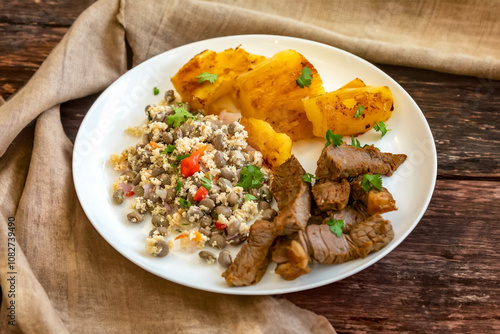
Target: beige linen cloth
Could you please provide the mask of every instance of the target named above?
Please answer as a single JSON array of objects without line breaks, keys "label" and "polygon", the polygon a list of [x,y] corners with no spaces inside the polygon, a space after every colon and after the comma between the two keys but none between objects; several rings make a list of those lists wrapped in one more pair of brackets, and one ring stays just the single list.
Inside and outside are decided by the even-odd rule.
[{"label": "beige linen cloth", "polygon": [[[95,230],[81,209],[73,186],[71,166],[72,145],[62,129],[59,107],[61,103],[101,91],[127,70],[125,37],[131,45],[134,66],[159,53],[190,42],[225,35],[260,33],[286,35],[312,39],[351,51],[371,61],[413,66],[500,79],[499,25],[497,19],[500,2],[446,1],[286,1],[220,1],[100,0],[84,12],[25,87],[0,108],[0,272],[3,297],[0,320],[0,332],[51,333],[134,333],[151,332],[184,333],[335,333],[326,318],[299,308],[285,300],[262,296],[250,297],[218,295],[181,286],[159,278],[143,270],[120,255]],[[8,217],[15,217],[15,267],[8,268]],[[15,271],[15,327],[8,325],[10,283],[11,271]]]}]

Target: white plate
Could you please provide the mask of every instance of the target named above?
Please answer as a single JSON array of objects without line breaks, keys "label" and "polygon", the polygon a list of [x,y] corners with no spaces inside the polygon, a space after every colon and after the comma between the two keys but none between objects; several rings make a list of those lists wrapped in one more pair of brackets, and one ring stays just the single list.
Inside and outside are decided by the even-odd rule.
[{"label": "white plate", "polygon": [[[101,94],[87,114],[82,123],[74,145],[73,166],[74,183],[81,204],[89,219],[101,235],[117,250],[131,261],[154,274],[177,283],[199,289],[221,293],[248,295],[279,294],[309,289],[337,281],[361,271],[381,259],[401,243],[417,224],[426,210],[435,185],[437,166],[436,150],[430,129],[420,109],[400,85],[373,65],[354,55],[330,46],[306,40],[280,36],[258,35],[243,35],[218,38],[197,42],[174,49],[159,55],[139,65],[122,76]],[[123,130],[145,121],[144,106],[159,102],[165,90],[173,88],[170,79],[180,67],[195,55],[206,49],[221,51],[239,46],[252,53],[268,56],[285,49],[294,49],[301,53],[316,67],[322,78],[327,91],[335,90],[356,77],[360,78],[368,85],[387,85],[391,90],[395,100],[393,116],[387,123],[390,130],[382,140],[379,134],[372,130],[358,137],[360,143],[375,143],[382,151],[408,154],[408,159],[391,178],[384,178],[384,185],[395,197],[399,210],[383,215],[392,222],[395,234],[394,240],[383,249],[365,258],[338,265],[312,265],[312,272],[288,283],[273,273],[274,265],[270,265],[261,282],[254,286],[238,288],[229,288],[221,277],[222,269],[219,265],[205,265],[196,255],[174,252],[163,258],[148,256],[145,252],[145,239],[152,226],[150,221],[135,225],[126,221],[127,205],[118,206],[111,203],[111,185],[117,176],[109,163],[110,153],[118,153],[137,142],[137,138],[126,135]],[[293,151],[308,172],[314,173],[318,156],[324,144],[324,140],[319,139],[294,143]],[[159,87],[162,94],[154,96],[152,87]],[[233,258],[236,252],[233,248]]]}]

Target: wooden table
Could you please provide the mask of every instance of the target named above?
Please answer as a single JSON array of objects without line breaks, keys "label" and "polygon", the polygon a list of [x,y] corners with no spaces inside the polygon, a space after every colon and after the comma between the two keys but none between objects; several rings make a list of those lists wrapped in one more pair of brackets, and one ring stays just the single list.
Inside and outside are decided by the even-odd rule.
[{"label": "wooden table", "polygon": [[[404,242],[382,260],[362,272],[338,282],[308,291],[277,296],[291,301],[297,305],[327,317],[339,333],[389,332],[454,333],[500,333],[500,149],[500,82],[481,78],[444,74],[426,70],[378,64],[380,68],[401,84],[419,105],[431,127],[438,153],[438,178],[434,194],[428,210],[416,228]],[[8,99],[26,83],[49,53],[60,40],[76,18],[94,0],[64,1],[51,1],[5,0],[0,2],[0,95]],[[88,109],[98,96],[94,95],[62,105],[63,124],[69,138],[74,141],[79,125]]]}]

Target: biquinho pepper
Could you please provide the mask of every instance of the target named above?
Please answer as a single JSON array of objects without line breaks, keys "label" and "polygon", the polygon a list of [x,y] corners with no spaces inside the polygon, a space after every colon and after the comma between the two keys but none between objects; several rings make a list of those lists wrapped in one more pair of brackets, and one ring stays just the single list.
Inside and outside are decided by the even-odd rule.
[{"label": "biquinho pepper", "polygon": [[205,145],[198,150],[192,153],[189,157],[185,158],[181,161],[180,168],[181,173],[184,177],[188,177],[199,171],[200,167],[198,162],[200,158],[204,153],[204,152],[208,146],[209,145]]},{"label": "biquinho pepper", "polygon": [[200,201],[204,199],[208,194],[208,193],[207,189],[202,186],[201,185],[195,194],[193,198],[196,201]]}]

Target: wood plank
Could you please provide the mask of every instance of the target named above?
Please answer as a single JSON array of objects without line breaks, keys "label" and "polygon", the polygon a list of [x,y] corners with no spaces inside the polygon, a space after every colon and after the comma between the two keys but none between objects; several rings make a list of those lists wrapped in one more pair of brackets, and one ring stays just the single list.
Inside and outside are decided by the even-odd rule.
[{"label": "wood plank", "polygon": [[33,1],[19,0],[6,0],[0,2],[0,22],[22,25],[38,25],[45,26],[49,25],[56,26],[70,26],[82,11],[88,7],[97,0],[80,0],[76,1],[72,0],[46,0],[42,1],[38,0]]},{"label": "wood plank", "polygon": [[338,282],[312,290],[279,296],[287,299],[300,306],[327,317],[339,333],[412,333],[416,332],[429,333],[500,333],[500,264],[500,231],[499,227],[500,205],[500,182],[486,181],[460,181],[438,180],[435,192],[429,208],[420,223],[404,242],[382,260],[364,271]]}]

